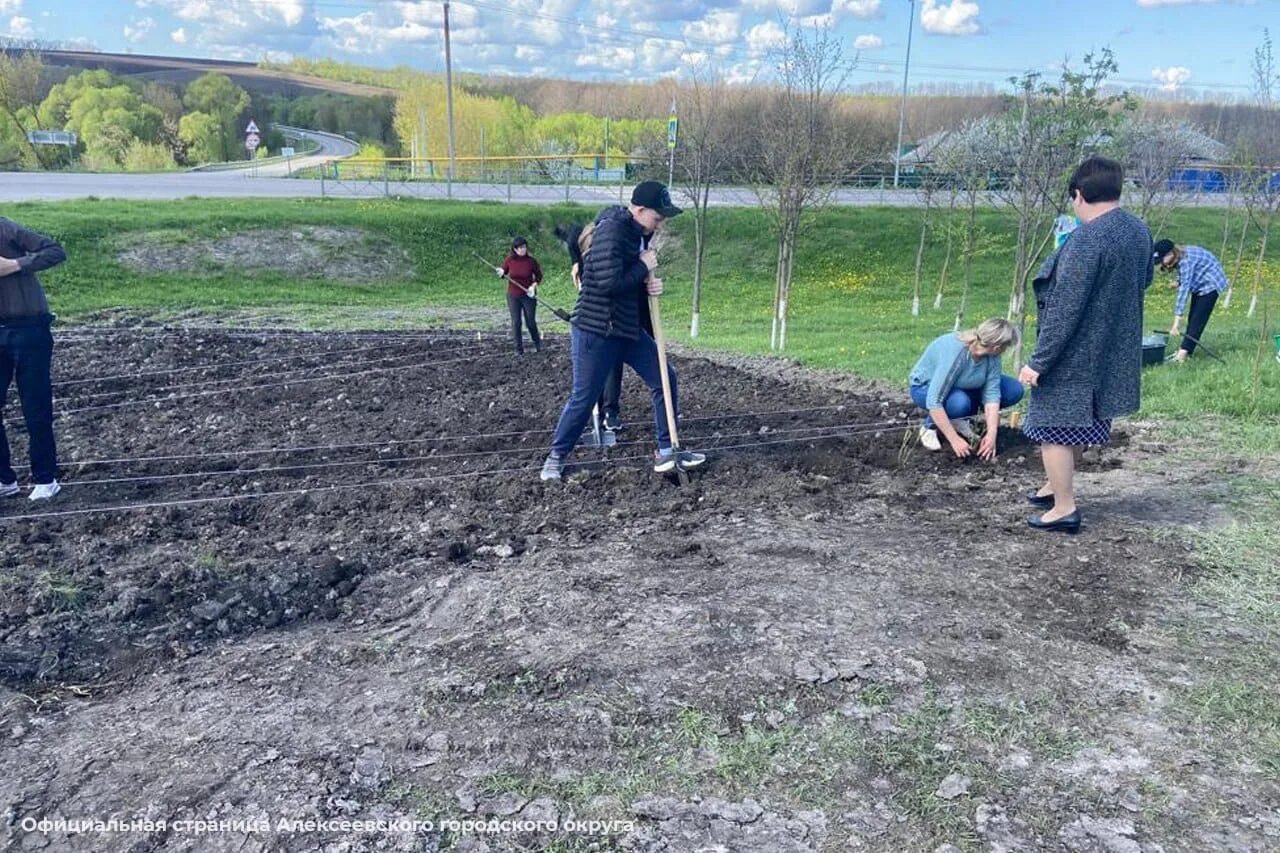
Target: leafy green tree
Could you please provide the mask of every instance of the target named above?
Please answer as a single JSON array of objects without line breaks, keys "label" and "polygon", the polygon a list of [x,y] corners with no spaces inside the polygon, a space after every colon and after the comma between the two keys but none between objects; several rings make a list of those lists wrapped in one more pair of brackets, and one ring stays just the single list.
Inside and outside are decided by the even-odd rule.
[{"label": "leafy green tree", "polygon": [[109,88],[115,85],[115,80],[109,72],[103,69],[84,71],[72,76],[62,83],[54,85],[39,106],[37,115],[41,128],[52,129],[64,129],[67,123],[72,102],[87,90]]},{"label": "leafy green tree", "polygon": [[217,118],[206,113],[197,111],[184,115],[179,122],[178,137],[186,147],[188,162],[195,164],[214,162],[222,159],[222,141],[223,127]]},{"label": "leafy green tree", "polygon": [[38,127],[34,109],[38,100],[37,93],[44,65],[37,54],[0,52],[0,165],[40,165],[40,153],[26,138],[27,131]]},{"label": "leafy green tree", "polygon": [[92,153],[92,164],[104,168],[117,168],[121,166],[132,140],[155,144],[160,137],[165,116],[160,109],[146,102],[137,88],[119,81],[106,71],[96,70],[82,72],[53,87],[36,110],[36,119],[43,128],[68,130],[76,133],[84,150]]},{"label": "leafy green tree", "polygon": [[232,82],[226,75],[210,72],[193,81],[187,88],[182,101],[188,110],[205,114],[214,118],[221,129],[218,146],[218,156],[213,159],[229,160],[239,148],[239,119],[250,105],[250,98],[247,92]]},{"label": "leafy green tree", "polygon": [[161,143],[148,143],[134,138],[129,144],[125,152],[122,165],[127,172],[153,172],[171,170],[176,166],[172,152],[167,146]]}]

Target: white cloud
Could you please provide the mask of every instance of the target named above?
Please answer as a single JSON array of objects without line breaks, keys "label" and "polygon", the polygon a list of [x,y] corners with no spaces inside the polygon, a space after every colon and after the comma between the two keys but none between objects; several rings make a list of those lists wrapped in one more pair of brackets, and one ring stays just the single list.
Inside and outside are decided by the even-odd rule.
[{"label": "white cloud", "polygon": [[854,43],[855,50],[876,50],[882,48],[884,45],[883,39],[879,36],[874,34],[863,34],[856,37]]},{"label": "white cloud", "polygon": [[608,68],[631,67],[636,61],[636,51],[630,47],[603,45],[597,45],[578,52],[575,61],[576,66],[580,68]]},{"label": "white cloud", "polygon": [[32,19],[21,16],[13,16],[9,22],[9,35],[18,38],[28,38],[34,35],[34,31],[32,27]]},{"label": "white cloud", "polygon": [[806,18],[829,13],[830,6],[826,0],[776,0],[777,8],[792,18]]},{"label": "white cloud", "polygon": [[1172,66],[1165,68],[1156,68],[1152,70],[1152,78],[1161,83],[1163,91],[1176,92],[1180,87],[1191,79],[1192,73],[1190,69],[1182,66]]},{"label": "white cloud", "polygon": [[759,54],[780,46],[786,42],[786,33],[776,21],[769,20],[753,27],[746,33],[746,40],[752,52]]},{"label": "white cloud", "polygon": [[0,0],[0,14],[15,14],[21,10],[23,0]]},{"label": "white cloud", "polygon": [[736,12],[720,10],[711,12],[703,19],[685,24],[683,28],[683,35],[690,40],[715,44],[729,43],[738,40],[741,30],[741,15]]},{"label": "white cloud", "polygon": [[150,18],[144,18],[129,24],[124,25],[123,30],[123,35],[126,41],[130,43],[137,43],[143,40],[155,26],[155,21]]},{"label": "white cloud", "polygon": [[239,28],[252,26],[256,28],[266,25],[291,29],[299,26],[307,17],[308,5],[306,0],[141,0],[136,4],[141,8],[156,7],[168,10],[182,21],[216,24],[224,28],[229,25]]},{"label": "white cloud", "polygon": [[364,12],[351,17],[339,18],[320,18],[320,29],[328,34],[333,45],[344,52],[356,54],[371,54],[380,52],[393,43],[407,44],[435,39],[438,29],[401,18],[399,24],[383,23],[376,12]]},{"label": "white cloud", "polygon": [[793,20],[807,18],[819,15],[830,14],[834,3],[841,0],[743,0],[741,5],[748,10],[762,14],[771,19],[776,17],[779,13]]},{"label": "white cloud", "polygon": [[173,42],[177,44],[186,44],[188,39],[185,28],[180,27],[170,33],[170,37]]},{"label": "white cloud", "polygon": [[748,61],[730,65],[725,72],[725,81],[731,84],[738,85],[752,83],[757,79],[760,72],[760,63],[753,61]]},{"label": "white cloud", "polygon": [[921,22],[925,31],[934,34],[954,36],[972,35],[981,32],[981,26],[977,19],[980,12],[979,4],[968,0],[953,0],[949,3],[942,3],[938,0],[924,0],[921,12]]},{"label": "white cloud", "polygon": [[272,10],[287,27],[295,27],[302,21],[305,11],[303,0],[254,0],[255,6],[264,9]]},{"label": "white cloud", "polygon": [[831,11],[836,17],[843,15],[864,19],[877,17],[881,17],[881,0],[833,0]]}]

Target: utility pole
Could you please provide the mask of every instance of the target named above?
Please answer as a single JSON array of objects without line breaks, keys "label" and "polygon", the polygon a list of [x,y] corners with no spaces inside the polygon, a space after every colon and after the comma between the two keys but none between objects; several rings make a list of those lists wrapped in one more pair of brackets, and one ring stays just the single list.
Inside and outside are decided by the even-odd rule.
[{"label": "utility pole", "polygon": [[446,101],[447,107],[449,174],[450,181],[455,177],[455,132],[453,106],[453,96],[451,62],[451,53],[449,19],[449,2],[443,2],[444,39],[446,70]]},{"label": "utility pole", "polygon": [[907,50],[904,72],[900,110],[900,116],[896,147],[894,157],[894,188],[899,188],[900,172],[900,161],[902,154],[902,147],[905,122],[908,87],[908,81],[915,14],[915,0],[908,0],[911,7],[909,19]]},{"label": "utility pole", "polygon": [[[426,110],[425,106],[420,104],[418,108],[417,119],[417,137],[419,141],[417,157],[426,160],[427,170],[427,177],[431,178],[435,177],[431,169],[430,152],[427,134],[427,125]],[[420,164],[418,168],[421,173]]]}]

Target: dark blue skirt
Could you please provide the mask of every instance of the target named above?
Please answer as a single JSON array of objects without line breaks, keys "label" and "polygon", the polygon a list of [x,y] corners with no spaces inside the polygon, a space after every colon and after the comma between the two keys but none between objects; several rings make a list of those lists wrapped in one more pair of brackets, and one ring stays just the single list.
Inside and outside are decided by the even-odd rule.
[{"label": "dark blue skirt", "polygon": [[1052,444],[1064,446],[1098,446],[1107,444],[1110,439],[1112,422],[1109,418],[1104,420],[1095,420],[1093,424],[1085,427],[1075,426],[1061,426],[1025,427],[1023,432],[1030,441],[1040,444]]}]

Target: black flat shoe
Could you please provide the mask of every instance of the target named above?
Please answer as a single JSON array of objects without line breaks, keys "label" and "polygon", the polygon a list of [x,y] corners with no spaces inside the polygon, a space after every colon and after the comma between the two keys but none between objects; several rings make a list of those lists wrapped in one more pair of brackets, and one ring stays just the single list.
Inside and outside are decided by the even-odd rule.
[{"label": "black flat shoe", "polygon": [[1058,531],[1070,534],[1075,534],[1079,532],[1081,524],[1081,517],[1078,509],[1070,514],[1054,521],[1044,522],[1041,517],[1031,517],[1026,520],[1027,525],[1033,529],[1045,531]]},{"label": "black flat shoe", "polygon": [[1046,508],[1052,507],[1055,501],[1054,494],[1042,496],[1033,492],[1026,495],[1026,499],[1028,503],[1034,506]]}]

